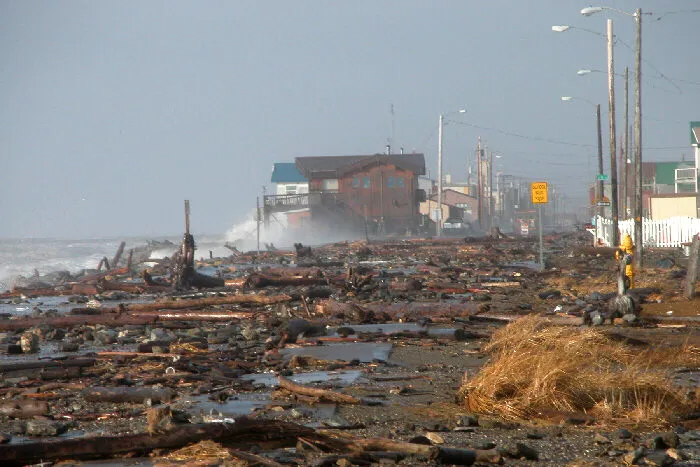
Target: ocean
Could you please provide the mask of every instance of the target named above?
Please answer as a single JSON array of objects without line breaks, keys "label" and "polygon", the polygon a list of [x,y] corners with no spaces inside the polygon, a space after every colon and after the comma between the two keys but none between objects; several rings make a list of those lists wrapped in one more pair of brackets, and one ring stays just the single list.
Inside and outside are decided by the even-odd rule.
[{"label": "ocean", "polygon": [[[131,249],[145,248],[149,242],[172,242],[172,246],[153,249],[150,254],[150,258],[157,259],[172,255],[182,241],[182,235],[178,236],[120,237],[61,239],[50,238],[40,239],[0,239],[0,291],[10,290],[20,277],[30,277],[37,270],[40,276],[57,271],[67,271],[74,275],[84,269],[96,269],[102,257],[106,257],[111,261],[122,241],[126,242],[124,258]],[[209,235],[199,234],[193,230],[196,246],[195,259],[209,258],[211,252],[214,258],[230,257],[232,253],[225,245],[233,245],[243,252],[255,250],[257,246],[257,224],[253,217],[234,225],[226,233]],[[260,240],[260,248],[264,251],[266,243],[272,243],[278,249],[292,249],[295,242],[316,245],[338,241],[356,239],[352,235],[337,233],[333,235],[320,235],[312,231],[301,232],[287,230],[285,216],[279,216],[265,228],[261,223]]]},{"label": "ocean", "polygon": [[[164,236],[158,237],[101,238],[73,239],[0,239],[0,291],[11,289],[20,276],[27,277],[34,275],[35,271],[42,275],[58,271],[67,271],[74,274],[86,269],[96,269],[102,257],[106,257],[111,261],[122,241],[126,242],[124,257],[126,258],[130,249],[145,248],[150,240],[162,243],[166,241],[172,242],[172,246],[165,246],[152,250],[149,257],[154,259],[172,255],[181,241],[181,237]],[[231,251],[224,247],[227,235],[211,236],[195,237],[197,260],[201,257],[208,258],[210,249],[214,256],[221,257],[230,256]]]},{"label": "ocean", "polygon": [[[150,236],[148,237],[123,237],[59,239],[54,238],[0,239],[0,291],[10,290],[20,276],[27,277],[34,275],[36,270],[40,275],[60,271],[67,271],[74,274],[86,269],[96,269],[102,257],[106,257],[111,261],[122,241],[126,242],[124,257],[128,255],[129,249],[143,249],[151,242],[162,244],[169,240],[173,245],[156,248],[151,251],[150,258],[156,259],[172,255],[182,241],[182,236]],[[248,220],[231,227],[227,232],[217,235],[199,235],[193,231],[196,247],[196,259],[208,258],[210,250],[213,257],[227,257],[231,255],[231,251],[223,245],[227,243],[232,244],[242,251],[256,249],[256,221]],[[271,235],[277,235],[280,233],[269,231],[261,240]]]}]

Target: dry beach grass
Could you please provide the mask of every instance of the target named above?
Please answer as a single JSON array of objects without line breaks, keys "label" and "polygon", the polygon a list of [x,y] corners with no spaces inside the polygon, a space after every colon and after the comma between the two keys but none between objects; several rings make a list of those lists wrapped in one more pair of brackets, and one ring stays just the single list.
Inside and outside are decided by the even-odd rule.
[{"label": "dry beach grass", "polygon": [[467,409],[477,413],[497,415],[510,420],[542,419],[553,412],[568,413],[584,413],[609,426],[634,426],[659,427],[667,425],[678,415],[699,409],[694,394],[673,386],[669,377],[669,369],[700,364],[700,349],[689,345],[641,350],[612,339],[598,328],[577,328],[552,325],[545,319],[532,315],[520,319],[495,333],[485,349],[492,359],[475,376],[464,380],[458,395]]}]

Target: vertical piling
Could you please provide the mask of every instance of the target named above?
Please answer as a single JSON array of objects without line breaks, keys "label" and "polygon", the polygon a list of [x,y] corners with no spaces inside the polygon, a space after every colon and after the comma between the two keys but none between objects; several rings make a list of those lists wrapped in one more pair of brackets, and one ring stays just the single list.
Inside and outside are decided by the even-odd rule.
[{"label": "vertical piling", "polygon": [[690,299],[694,299],[696,282],[698,277],[698,265],[700,262],[700,238],[696,235],[693,240],[690,250],[689,263],[686,276],[685,293],[686,298]]}]

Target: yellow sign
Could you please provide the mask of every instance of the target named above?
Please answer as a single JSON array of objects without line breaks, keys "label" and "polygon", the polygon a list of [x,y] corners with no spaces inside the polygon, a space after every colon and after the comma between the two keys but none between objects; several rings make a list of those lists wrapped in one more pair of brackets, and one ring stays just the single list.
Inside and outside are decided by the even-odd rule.
[{"label": "yellow sign", "polygon": [[548,203],[548,186],[547,182],[533,182],[531,185],[531,199],[533,204],[544,204]]}]

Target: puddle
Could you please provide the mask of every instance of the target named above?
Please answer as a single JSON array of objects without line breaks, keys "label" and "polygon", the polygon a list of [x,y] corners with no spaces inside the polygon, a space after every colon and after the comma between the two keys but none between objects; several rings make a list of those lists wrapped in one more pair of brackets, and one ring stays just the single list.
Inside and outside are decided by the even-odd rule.
[{"label": "puddle", "polygon": [[[68,301],[69,296],[41,296],[24,299],[21,303],[11,303],[12,298],[0,303],[0,313],[19,317],[32,316],[35,308],[44,312],[48,310],[56,310],[60,314],[68,314],[73,308],[86,308],[86,303],[77,303]],[[114,307],[121,303],[126,304],[148,303],[152,301],[152,297],[144,295],[140,297],[136,297],[132,299],[100,300],[102,307]]]},{"label": "puddle", "polygon": [[538,262],[532,261],[517,261],[506,264],[502,266],[503,268],[520,269],[531,269],[537,271],[541,270]]},{"label": "puddle", "polygon": [[696,370],[691,370],[689,371],[679,372],[673,376],[673,379],[676,384],[682,387],[693,388],[697,388],[700,384],[700,371]]},{"label": "puddle", "polygon": [[212,416],[215,418],[234,418],[238,416],[250,414],[255,411],[263,408],[271,403],[270,392],[263,392],[261,393],[242,393],[230,398],[226,401],[222,403],[210,400],[208,395],[190,396],[185,398],[183,402],[189,410],[195,413],[200,413],[204,416]]},{"label": "puddle", "polygon": [[294,355],[312,356],[324,360],[334,361],[339,360],[347,361],[356,360],[365,363],[371,362],[375,360],[387,361],[391,352],[392,345],[387,343],[354,343],[332,344],[295,348],[284,348],[279,352],[287,359]]},{"label": "puddle", "polygon": [[[279,403],[284,405],[284,401],[272,401],[270,392],[260,392],[256,393],[242,393],[235,396],[222,403],[210,400],[208,395],[190,396],[182,402],[188,411],[204,416],[206,422],[229,421],[243,415],[248,415],[269,405]],[[312,406],[301,404],[295,404],[294,407],[305,417],[310,418],[317,423],[321,420],[326,420],[335,415],[336,409],[335,404],[316,404]]]},{"label": "puddle", "polygon": [[[319,371],[303,373],[298,373],[288,377],[287,378],[298,384],[307,384],[331,382],[339,386],[346,386],[354,383],[359,380],[363,373],[361,370],[349,370],[347,371]],[[241,379],[250,381],[256,384],[262,384],[269,387],[279,387],[277,375],[270,373],[263,373],[261,374],[250,374],[241,376]]]},{"label": "puddle", "polygon": [[[353,329],[355,335],[362,333],[373,333],[394,334],[404,332],[426,332],[430,336],[449,336],[454,334],[456,328],[442,328],[426,326],[422,326],[417,323],[387,323],[383,324],[370,324],[356,325],[350,324],[342,326]],[[338,336],[337,332],[337,328],[332,328],[329,334],[331,336]]]}]

